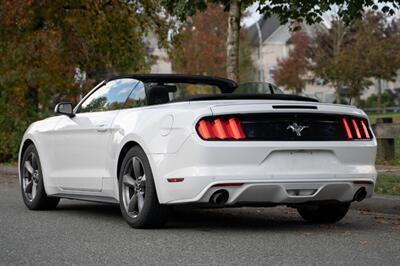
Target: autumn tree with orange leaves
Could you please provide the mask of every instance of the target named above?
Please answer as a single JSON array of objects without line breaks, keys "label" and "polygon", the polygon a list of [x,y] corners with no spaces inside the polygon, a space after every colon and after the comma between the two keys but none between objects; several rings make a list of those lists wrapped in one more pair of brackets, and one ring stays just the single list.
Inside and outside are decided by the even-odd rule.
[{"label": "autumn tree with orange leaves", "polygon": [[[226,68],[226,39],[228,23],[228,13],[224,11],[222,6],[215,4],[209,6],[206,11],[198,13],[194,16],[182,26],[178,33],[174,35],[169,51],[170,57],[172,61],[174,71],[178,73],[210,75],[223,77],[227,77]],[[241,36],[242,45],[239,54],[240,81],[250,81],[254,76],[256,71],[251,60],[251,48],[249,43],[247,42],[245,29],[242,29]]]},{"label": "autumn tree with orange leaves", "polygon": [[111,0],[107,1],[88,0],[84,1],[62,0],[43,0],[39,1],[19,0],[2,0],[0,4],[0,162],[17,159],[20,140],[24,131],[32,121],[48,116],[57,101],[64,100],[76,102],[79,98],[79,86],[76,81],[75,75],[77,68],[87,73],[87,78],[82,87],[85,92],[92,88],[94,82],[113,74],[122,73],[144,72],[150,69],[151,59],[148,54],[144,38],[148,32],[164,32],[165,38],[167,30],[164,29],[162,18],[158,16],[159,4],[156,0],[130,1]]},{"label": "autumn tree with orange leaves", "polygon": [[275,69],[273,76],[276,85],[281,86],[286,89],[292,91],[297,94],[301,93],[305,87],[305,77],[308,71],[309,67],[310,40],[308,36],[302,32],[295,32],[289,41],[292,45],[292,49],[289,50],[288,57],[278,59],[276,71]]}]

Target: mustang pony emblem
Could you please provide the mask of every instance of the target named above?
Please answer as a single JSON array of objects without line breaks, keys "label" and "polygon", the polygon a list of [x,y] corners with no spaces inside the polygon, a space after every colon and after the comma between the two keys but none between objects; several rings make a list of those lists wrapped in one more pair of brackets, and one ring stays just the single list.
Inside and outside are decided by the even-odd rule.
[{"label": "mustang pony emblem", "polygon": [[290,125],[286,128],[287,130],[290,129],[295,133],[296,133],[297,136],[301,136],[301,132],[306,128],[309,128],[309,126],[301,126],[296,123],[292,123],[294,124]]}]

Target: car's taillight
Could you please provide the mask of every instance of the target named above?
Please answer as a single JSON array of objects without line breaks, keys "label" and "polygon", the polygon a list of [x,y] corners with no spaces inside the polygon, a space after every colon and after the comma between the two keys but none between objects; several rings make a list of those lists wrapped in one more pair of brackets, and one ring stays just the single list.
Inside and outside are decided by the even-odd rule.
[{"label": "car's taillight", "polygon": [[199,135],[202,139],[207,140],[236,140],[245,139],[246,137],[239,120],[235,118],[205,118],[200,120],[197,124],[196,128]]},{"label": "car's taillight", "polygon": [[346,132],[347,139],[352,140],[352,139],[359,140],[366,140],[371,139],[370,136],[369,131],[366,125],[365,119],[361,118],[355,118],[343,117],[342,120],[343,125]]}]

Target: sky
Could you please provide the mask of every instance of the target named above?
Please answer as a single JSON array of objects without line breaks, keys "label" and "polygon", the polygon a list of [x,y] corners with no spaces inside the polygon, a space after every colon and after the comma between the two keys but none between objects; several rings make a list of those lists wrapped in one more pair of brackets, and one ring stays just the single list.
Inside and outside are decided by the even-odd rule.
[{"label": "sky", "polygon": [[259,3],[254,3],[254,4],[247,8],[246,11],[247,12],[249,13],[249,16],[245,17],[242,21],[242,26],[247,27],[251,26],[253,24],[258,20],[259,20],[261,16],[257,10],[258,4]]}]

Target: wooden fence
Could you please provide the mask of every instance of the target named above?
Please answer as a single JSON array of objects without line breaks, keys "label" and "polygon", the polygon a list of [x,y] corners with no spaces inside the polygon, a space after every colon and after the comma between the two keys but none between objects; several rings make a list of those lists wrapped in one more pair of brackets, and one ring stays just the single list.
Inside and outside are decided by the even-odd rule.
[{"label": "wooden fence", "polygon": [[372,125],[372,128],[376,137],[378,141],[378,152],[377,157],[381,160],[389,161],[395,159],[396,152],[395,145],[395,139],[400,138],[400,123],[393,123],[393,119],[390,117],[386,118],[378,118],[375,125]]}]

